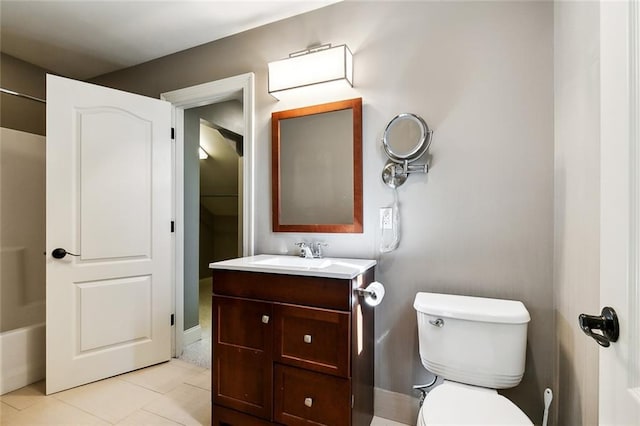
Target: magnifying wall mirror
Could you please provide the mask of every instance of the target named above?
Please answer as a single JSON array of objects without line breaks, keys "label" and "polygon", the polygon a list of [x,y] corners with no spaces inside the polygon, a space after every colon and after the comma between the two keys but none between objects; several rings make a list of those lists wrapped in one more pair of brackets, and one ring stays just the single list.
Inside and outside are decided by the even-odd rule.
[{"label": "magnifying wall mirror", "polygon": [[273,232],[284,232],[362,233],[362,100],[358,98],[272,113],[272,196]]},{"label": "magnifying wall mirror", "polygon": [[383,169],[382,176],[383,181],[390,187],[395,188],[403,184],[411,173],[428,173],[428,164],[412,164],[426,153],[430,146],[433,132],[422,118],[416,114],[402,113],[393,118],[386,127],[382,139],[382,145],[389,159]]}]

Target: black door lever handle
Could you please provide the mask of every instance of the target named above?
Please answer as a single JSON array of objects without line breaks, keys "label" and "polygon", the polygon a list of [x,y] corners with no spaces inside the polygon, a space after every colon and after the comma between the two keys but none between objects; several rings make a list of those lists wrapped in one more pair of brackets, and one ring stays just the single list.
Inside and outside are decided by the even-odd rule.
[{"label": "black door lever handle", "polygon": [[53,250],[51,254],[53,258],[57,259],[61,259],[65,257],[67,254],[73,256],[79,256],[78,254],[74,254],[67,251],[63,248],[57,248]]},{"label": "black door lever handle", "polygon": [[[619,335],[619,324],[615,310],[610,307],[604,307],[600,316],[596,316],[584,314],[579,314],[579,325],[583,332],[594,339],[599,344],[604,347],[609,347],[611,342],[617,342]],[[593,331],[598,329],[600,333]]]}]

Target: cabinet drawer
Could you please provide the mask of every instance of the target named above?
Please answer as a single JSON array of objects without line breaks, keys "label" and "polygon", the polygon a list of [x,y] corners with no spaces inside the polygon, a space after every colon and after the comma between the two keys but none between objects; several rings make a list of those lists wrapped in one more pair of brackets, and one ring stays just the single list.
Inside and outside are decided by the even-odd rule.
[{"label": "cabinet drawer", "polygon": [[276,364],[274,371],[275,375],[274,420],[285,425],[334,425],[347,426],[351,424],[351,397],[350,380]]},{"label": "cabinet drawer", "polygon": [[260,273],[239,271],[213,270],[213,293],[220,295],[295,304],[348,311],[351,309],[352,285],[352,280],[318,277]]},{"label": "cabinet drawer", "polygon": [[349,351],[351,339],[350,330],[349,314],[341,312],[316,308],[300,307],[288,305],[274,305],[275,330],[274,361],[281,363],[348,378],[350,374],[350,360]]}]

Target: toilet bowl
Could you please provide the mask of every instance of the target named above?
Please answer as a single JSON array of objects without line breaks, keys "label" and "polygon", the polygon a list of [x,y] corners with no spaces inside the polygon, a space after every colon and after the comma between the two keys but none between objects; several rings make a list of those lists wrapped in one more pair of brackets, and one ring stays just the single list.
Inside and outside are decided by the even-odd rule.
[{"label": "toilet bowl", "polygon": [[445,382],[436,386],[426,395],[418,417],[418,426],[449,425],[533,425],[530,419],[510,400],[499,394],[497,390],[516,386],[521,380],[524,373],[527,327],[531,317],[522,303],[517,301],[430,293],[417,293],[413,306],[417,312],[420,355],[423,366],[432,373],[443,378]]},{"label": "toilet bowl", "polygon": [[446,381],[428,393],[418,415],[417,426],[448,425],[506,425],[515,426],[534,425],[531,421],[515,404],[505,397],[498,394],[496,390]]}]

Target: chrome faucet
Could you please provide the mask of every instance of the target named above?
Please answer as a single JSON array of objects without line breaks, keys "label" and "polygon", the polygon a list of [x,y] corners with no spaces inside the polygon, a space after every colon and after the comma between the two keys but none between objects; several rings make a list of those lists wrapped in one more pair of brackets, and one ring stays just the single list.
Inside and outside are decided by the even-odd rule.
[{"label": "chrome faucet", "polygon": [[320,242],[315,242],[311,243],[311,247],[305,242],[299,242],[294,245],[299,246],[300,250],[299,256],[301,257],[310,259],[315,258],[322,258],[323,256],[322,247],[328,244]]}]

